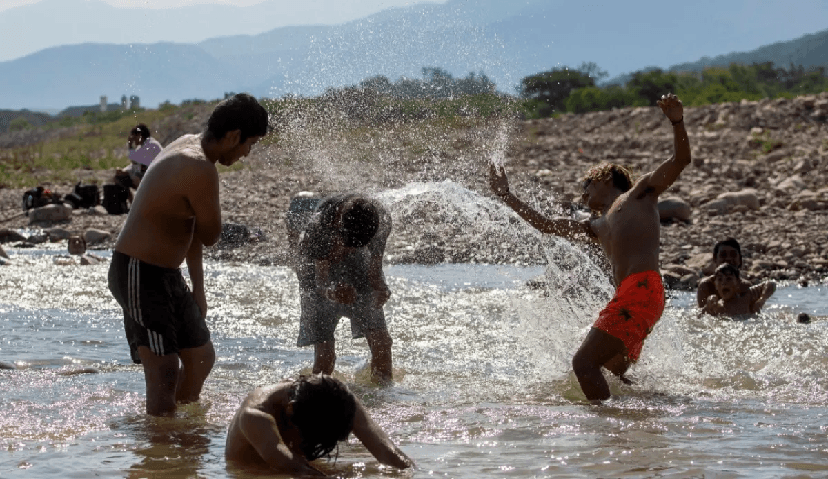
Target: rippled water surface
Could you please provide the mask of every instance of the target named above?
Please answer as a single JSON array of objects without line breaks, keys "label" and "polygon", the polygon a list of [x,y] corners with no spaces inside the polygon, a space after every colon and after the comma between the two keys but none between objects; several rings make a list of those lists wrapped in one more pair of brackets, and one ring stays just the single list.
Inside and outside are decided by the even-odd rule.
[{"label": "rippled water surface", "polygon": [[[545,288],[527,288],[525,281],[543,275],[545,269],[479,265],[393,266],[385,268],[393,296],[385,308],[394,342],[396,385],[381,390],[368,384],[365,366],[368,353],[364,340],[351,340],[345,319],[337,331],[338,353],[337,374],[350,385],[384,429],[418,464],[413,472],[383,468],[354,440],[341,447],[338,462],[321,466],[336,475],[347,477],[782,477],[821,477],[828,476],[826,346],[828,342],[828,286],[781,287],[761,316],[745,321],[724,321],[696,314],[688,293],[672,293],[664,316],[647,342],[640,361],[632,370],[633,387],[611,382],[615,398],[602,405],[587,404],[570,370],[570,360],[612,289],[583,255],[574,268],[549,267]],[[206,264],[209,322],[219,358],[199,404],[182,408],[175,419],[148,419],[144,414],[143,371],[129,361],[120,311],[106,289],[107,264],[79,267],[53,265],[49,251],[10,250],[16,264],[0,267],[0,361],[15,363],[17,370],[0,372],[0,477],[64,477],[249,478],[261,473],[227,468],[223,456],[226,425],[245,394],[254,387],[309,371],[313,349],[295,347],[299,313],[298,288],[294,273],[287,268],[211,263]],[[550,245],[550,258],[580,254],[564,245]],[[818,318],[809,325],[795,322],[800,311]],[[96,368],[96,374],[72,374],[86,368]]]}]

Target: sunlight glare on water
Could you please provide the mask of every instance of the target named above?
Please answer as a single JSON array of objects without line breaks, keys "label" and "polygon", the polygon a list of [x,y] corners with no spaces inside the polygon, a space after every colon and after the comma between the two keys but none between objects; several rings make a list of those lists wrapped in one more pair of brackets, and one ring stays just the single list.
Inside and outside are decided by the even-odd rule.
[{"label": "sunlight glare on water", "polygon": [[[379,193],[397,223],[428,225],[451,218],[459,238],[482,242],[494,238],[506,254],[525,242],[548,259],[548,266],[463,264],[385,266],[392,297],[385,309],[394,343],[395,386],[383,389],[368,384],[366,341],[351,339],[346,318],[337,330],[337,375],[348,383],[383,428],[419,465],[413,473],[382,469],[354,439],[340,449],[339,461],[321,466],[343,477],[549,477],[692,476],[761,477],[824,473],[825,404],[828,399],[825,320],[799,325],[794,318],[798,310],[828,312],[824,287],[780,289],[764,314],[746,321],[724,321],[696,314],[690,293],[671,292],[664,316],[646,342],[640,362],[631,369],[632,387],[610,379],[615,398],[602,405],[588,405],[571,371],[570,359],[613,290],[599,260],[581,247],[540,237],[501,205],[451,182],[413,184]],[[208,320],[219,357],[199,403],[182,408],[175,419],[151,420],[143,414],[145,393],[141,368],[130,363],[120,311],[106,288],[107,264],[83,267],[55,266],[48,251],[10,251],[15,261],[0,274],[0,360],[18,365],[18,370],[0,372],[3,389],[0,399],[0,476],[5,477],[228,477],[256,477],[255,473],[227,469],[223,457],[226,425],[245,394],[255,387],[311,370],[312,348],[297,348],[299,292],[295,274],[286,267],[207,262]]]}]

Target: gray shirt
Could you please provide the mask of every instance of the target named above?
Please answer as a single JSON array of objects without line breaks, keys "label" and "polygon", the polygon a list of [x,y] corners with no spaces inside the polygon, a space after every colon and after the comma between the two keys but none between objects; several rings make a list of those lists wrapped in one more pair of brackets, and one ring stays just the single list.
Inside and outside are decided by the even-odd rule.
[{"label": "gray shirt", "polygon": [[[369,281],[369,273],[371,265],[382,260],[387,240],[392,228],[392,221],[390,215],[382,204],[374,200],[373,202],[379,214],[378,228],[373,238],[365,246],[354,249],[339,261],[330,263],[329,283],[344,283],[352,285],[359,294],[370,294],[373,290]],[[329,286],[317,284],[315,265],[315,260],[325,249],[324,245],[326,238],[340,233],[330,226],[331,218],[342,202],[357,195],[350,194],[330,196],[320,202],[303,231],[298,250],[299,256],[297,272],[301,290],[305,292],[315,291],[319,288]]]}]

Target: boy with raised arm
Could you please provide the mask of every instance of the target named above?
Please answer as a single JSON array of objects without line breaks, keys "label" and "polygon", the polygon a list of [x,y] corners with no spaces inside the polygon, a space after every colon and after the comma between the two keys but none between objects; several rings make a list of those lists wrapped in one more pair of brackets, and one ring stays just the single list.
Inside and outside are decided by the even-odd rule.
[{"label": "boy with raised arm", "polygon": [[543,233],[551,234],[575,241],[599,243],[610,261],[616,290],[615,296],[600,314],[597,320],[573,358],[573,368],[584,393],[589,400],[602,400],[610,398],[610,390],[601,370],[602,365],[625,381],[624,374],[631,364],[638,359],[644,340],[660,317],[664,307],[664,292],[659,269],[660,225],[657,204],[659,195],[669,188],[691,161],[691,153],[683,119],[683,106],[675,95],[667,94],[657,103],[672,124],[674,136],[674,155],[633,184],[628,170],[618,165],[602,164],[589,170],[582,181],[583,200],[596,215],[582,223],[569,219],[550,219],[533,209],[510,192],[505,172],[502,167],[490,166],[490,185],[494,193],[531,225]]},{"label": "boy with raised arm", "polygon": [[[185,135],[170,144],[152,163],[141,182],[125,224],[115,245],[108,277],[110,291],[123,309],[126,334],[133,360],[143,364],[147,395],[146,412],[152,415],[173,415],[177,402],[197,402],[203,385],[214,363],[215,353],[205,321],[207,310],[201,249],[217,242],[221,232],[221,215],[219,199],[219,180],[216,163],[229,166],[248,154],[252,146],[267,133],[268,117],[263,107],[250,95],[238,94],[218,104],[208,120],[206,130],[200,135]],[[193,291],[188,287],[179,268],[186,260]]]},{"label": "boy with raised arm", "polygon": [[341,381],[326,375],[315,375],[310,377],[301,376],[298,380],[257,388],[247,396],[230,423],[226,442],[225,456],[228,461],[243,465],[266,465],[275,471],[299,475],[325,476],[310,462],[318,458],[328,456],[340,441],[346,441],[352,431],[375,458],[384,464],[403,469],[413,467],[413,461],[397,448],[384,432],[370,417],[362,404]]}]

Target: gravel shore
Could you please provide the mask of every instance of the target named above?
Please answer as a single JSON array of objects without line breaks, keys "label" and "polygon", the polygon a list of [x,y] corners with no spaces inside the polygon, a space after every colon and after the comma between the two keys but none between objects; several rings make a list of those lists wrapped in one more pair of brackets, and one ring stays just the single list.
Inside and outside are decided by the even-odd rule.
[{"label": "gravel shore", "polygon": [[[221,244],[207,249],[208,258],[259,264],[287,264],[288,258],[285,218],[291,196],[303,190],[324,193],[356,189],[379,195],[391,208],[395,223],[386,254],[387,263],[435,263],[452,262],[546,264],[545,241],[505,210],[488,191],[485,174],[488,161],[504,161],[514,192],[550,215],[585,214],[572,201],[578,194],[579,179],[585,170],[602,161],[619,162],[642,175],[673,154],[671,126],[657,107],[641,107],[531,121],[499,120],[441,128],[430,122],[384,125],[356,130],[328,121],[284,123],[277,141],[256,148],[240,170],[222,173],[221,198],[224,222],[240,223],[262,233],[257,240],[238,245]],[[710,261],[713,243],[732,236],[741,242],[745,259],[743,270],[750,280],[771,279],[804,283],[824,282],[828,273],[828,134],[828,92],[817,96],[725,104],[684,109],[694,161],[663,197],[690,216],[666,221],[662,227],[662,272],[671,287],[692,290]],[[97,248],[110,248],[126,217],[105,214],[101,209],[75,210],[71,220],[57,224],[31,224],[21,213],[22,188],[4,188],[0,190],[0,241],[18,245],[61,240],[67,232],[99,231]],[[168,125],[160,139],[164,145],[182,133],[198,132],[209,111],[183,122]],[[106,183],[111,173],[78,172],[79,180]],[[50,185],[57,193],[68,194],[73,185]],[[23,230],[23,239],[9,234]]]}]

